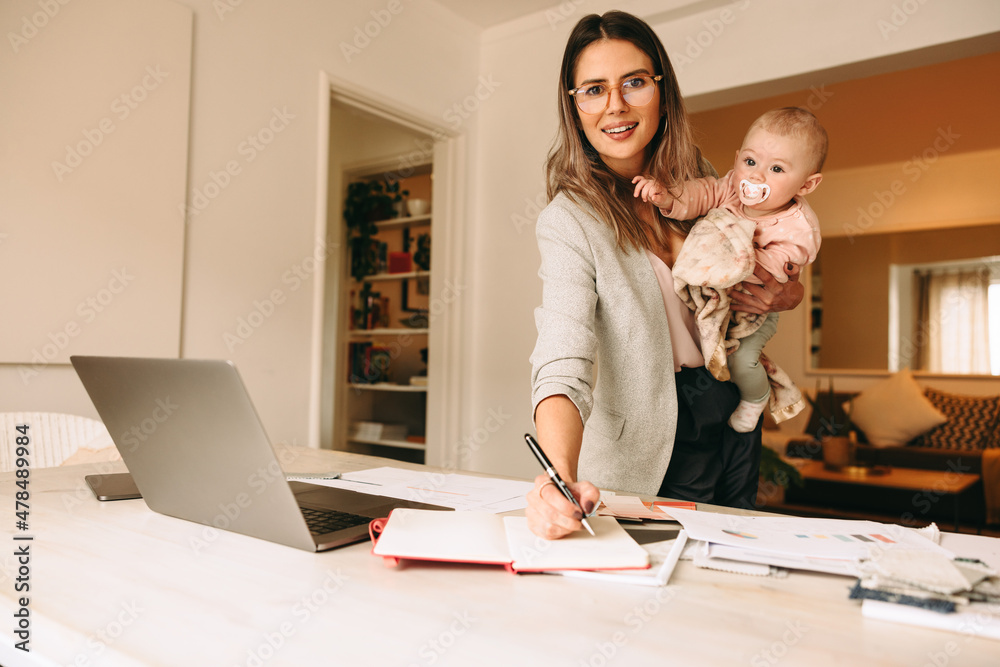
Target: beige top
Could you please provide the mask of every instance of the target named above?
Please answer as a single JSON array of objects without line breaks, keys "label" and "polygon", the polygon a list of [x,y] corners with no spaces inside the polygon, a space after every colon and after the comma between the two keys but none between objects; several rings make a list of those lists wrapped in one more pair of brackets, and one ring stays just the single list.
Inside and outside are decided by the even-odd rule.
[{"label": "beige top", "polygon": [[705,362],[700,345],[700,340],[693,312],[679,298],[674,290],[674,283],[671,269],[655,254],[646,249],[646,254],[654,271],[662,293],[671,336],[675,373],[683,367],[696,368],[704,366]]}]

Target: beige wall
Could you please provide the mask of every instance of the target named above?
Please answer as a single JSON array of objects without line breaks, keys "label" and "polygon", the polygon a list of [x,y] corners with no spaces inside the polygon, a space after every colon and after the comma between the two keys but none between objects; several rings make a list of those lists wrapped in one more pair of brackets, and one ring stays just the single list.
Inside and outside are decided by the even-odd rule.
[{"label": "beige wall", "polygon": [[[228,161],[238,160],[242,172],[187,225],[182,347],[184,357],[230,357],[238,364],[273,440],[304,443],[308,434],[313,286],[306,284],[295,290],[281,278],[313,254],[317,191],[319,70],[368,89],[382,90],[387,100],[410,106],[469,137],[468,250],[465,299],[470,312],[462,346],[463,420],[462,464],[472,469],[533,476],[537,467],[527,454],[520,435],[531,427],[528,360],[535,336],[532,312],[541,296],[533,223],[542,200],[542,162],[555,129],[554,83],[565,36],[582,13],[612,9],[612,2],[555,3],[553,9],[481,33],[429,0],[312,2],[305,0],[233,3],[185,0],[194,12],[189,193],[201,190]],[[997,4],[985,0],[920,4],[915,14],[898,17],[899,29],[883,34],[878,22],[891,21],[896,1],[807,2],[792,0],[732,4],[657,1],[613,3],[650,19],[674,53],[698,38],[709,45],[680,73],[685,94],[700,95],[966,38],[1000,29]],[[8,367],[0,367],[0,401],[5,409],[53,409],[91,414],[89,403],[69,367],[51,369],[25,394]],[[224,337],[277,288],[286,298],[248,339],[230,350]],[[243,143],[274,121],[283,128],[252,160]],[[367,27],[376,35],[348,58],[342,50]],[[472,96],[478,101],[473,112],[457,114],[454,107]],[[798,341],[794,322],[778,333]],[[85,11],[86,4],[70,3],[62,11]],[[766,44],[788,45],[772,57]],[[747,45],[758,45],[756,59],[747,58]],[[32,11],[36,3],[23,1],[21,13]]]}]

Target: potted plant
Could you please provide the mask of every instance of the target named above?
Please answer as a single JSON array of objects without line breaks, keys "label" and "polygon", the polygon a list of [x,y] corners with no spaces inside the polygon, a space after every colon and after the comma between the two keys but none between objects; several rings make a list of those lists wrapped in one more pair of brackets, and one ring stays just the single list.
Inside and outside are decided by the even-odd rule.
[{"label": "potted plant", "polygon": [[815,396],[806,396],[814,412],[819,418],[820,427],[814,436],[821,444],[824,463],[829,467],[840,468],[853,465],[857,434],[852,429],[851,417],[853,398],[846,398],[846,408],[837,404],[843,399],[837,399],[832,378],[829,381],[829,391],[825,393],[821,391],[818,379]]},{"label": "potted plant", "polygon": [[401,202],[404,196],[409,194],[407,190],[400,190],[399,181],[374,180],[353,182],[349,184],[343,212],[351,255],[351,276],[358,281],[377,272],[378,260],[378,244],[373,239],[378,230],[375,222],[393,217],[395,204]]},{"label": "potted plant", "polygon": [[767,446],[762,446],[759,474],[759,482],[757,498],[757,505],[774,505],[783,503],[786,488],[791,485],[798,487],[803,487],[803,479],[798,469],[780,457],[777,451]]}]

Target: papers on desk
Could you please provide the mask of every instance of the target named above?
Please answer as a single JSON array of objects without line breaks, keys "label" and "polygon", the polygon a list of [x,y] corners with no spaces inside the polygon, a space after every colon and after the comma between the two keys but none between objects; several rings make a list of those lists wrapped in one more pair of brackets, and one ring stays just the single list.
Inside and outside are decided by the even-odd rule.
[{"label": "papers on desk", "polygon": [[439,473],[388,467],[371,469],[341,474],[340,479],[311,480],[306,481],[336,488],[344,488],[364,493],[449,507],[458,510],[472,510],[494,513],[499,513],[526,508],[526,494],[534,487],[532,482],[481,477],[451,473]]},{"label": "papers on desk", "polygon": [[556,570],[548,571],[549,574],[557,574],[570,577],[605,581],[613,583],[652,586],[666,586],[687,543],[686,533],[680,529],[676,538],[659,542],[645,543],[641,545],[649,554],[650,568],[642,570]]},{"label": "papers on desk", "polygon": [[672,508],[671,513],[682,524],[690,539],[707,542],[708,557],[854,576],[859,576],[861,562],[888,550],[919,550],[955,557],[949,551],[909,529],[896,525],[865,521],[768,516],[747,516],[701,512]]},{"label": "papers on desk", "polygon": [[953,613],[942,613],[912,606],[876,600],[864,600],[862,604],[862,615],[867,618],[877,619],[936,629],[946,630],[969,636],[977,636],[1000,640],[1000,615],[996,610],[996,605],[978,604],[971,604]]},{"label": "papers on desk", "polygon": [[716,561],[733,564],[755,563],[859,577],[849,596],[861,601],[862,614],[867,617],[936,628],[1000,640],[1000,580],[990,562],[999,556],[996,538],[970,539],[974,536],[944,536],[945,548],[932,539],[938,531],[922,532],[896,525],[865,521],[720,514],[676,509],[672,511],[691,539],[704,541],[709,563]]},{"label": "papers on desk", "polygon": [[601,516],[611,516],[621,519],[664,521],[670,521],[674,520],[670,513],[670,508],[696,509],[696,503],[685,502],[658,501],[647,504],[638,497],[621,495],[610,493],[602,493],[602,503],[598,510],[597,514]]},{"label": "papers on desk", "polygon": [[851,598],[862,600],[862,614],[866,617],[952,631],[971,636],[980,636],[1000,640],[1000,580],[997,576],[996,559],[1000,544],[1000,539],[979,536],[946,534],[941,540],[958,555],[954,560],[944,560],[943,556],[921,552],[887,552],[882,558],[862,565],[865,573],[852,590]]}]

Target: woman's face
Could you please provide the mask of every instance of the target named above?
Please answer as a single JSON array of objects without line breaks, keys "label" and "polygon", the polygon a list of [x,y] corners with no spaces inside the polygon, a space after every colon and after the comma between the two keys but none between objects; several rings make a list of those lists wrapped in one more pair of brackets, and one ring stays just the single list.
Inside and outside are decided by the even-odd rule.
[{"label": "woman's face", "polygon": [[[608,107],[598,114],[586,114],[576,107],[578,121],[585,135],[607,166],[622,176],[631,178],[641,173],[646,162],[647,148],[656,133],[660,121],[662,101],[659,86],[655,85],[656,91],[651,101],[643,106],[629,106],[622,97],[620,88],[612,89]],[[589,83],[599,83],[609,86],[617,86],[630,77],[637,74],[656,75],[653,63],[647,55],[629,41],[615,39],[597,41],[586,47],[579,56],[574,75],[574,89]]]}]

